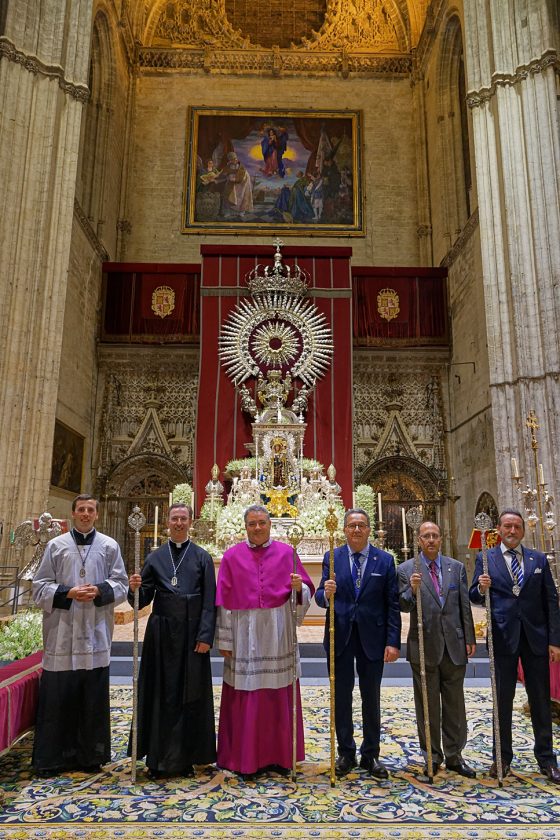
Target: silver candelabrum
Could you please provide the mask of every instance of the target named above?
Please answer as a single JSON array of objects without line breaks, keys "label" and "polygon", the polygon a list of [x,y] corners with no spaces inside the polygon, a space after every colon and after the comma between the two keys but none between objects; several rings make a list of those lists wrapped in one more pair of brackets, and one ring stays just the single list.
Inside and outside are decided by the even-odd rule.
[{"label": "silver candelabrum", "polygon": [[560,582],[560,574],[557,562],[554,533],[556,526],[554,506],[554,499],[548,491],[544,475],[543,465],[538,462],[538,442],[536,434],[539,427],[538,419],[532,408],[525,422],[531,434],[531,447],[533,455],[534,484],[526,483],[522,490],[523,476],[520,474],[517,459],[512,457],[511,461],[512,471],[512,477],[522,498],[526,521],[529,527],[533,546],[547,555],[557,588]]}]

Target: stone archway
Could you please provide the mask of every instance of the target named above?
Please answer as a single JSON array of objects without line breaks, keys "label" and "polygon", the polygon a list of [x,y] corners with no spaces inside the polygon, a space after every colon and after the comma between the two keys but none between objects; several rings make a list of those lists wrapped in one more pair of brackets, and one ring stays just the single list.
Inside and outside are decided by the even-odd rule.
[{"label": "stone archway", "polygon": [[[376,493],[381,492],[383,501],[384,529],[386,533],[386,545],[397,552],[399,559],[403,559],[402,508],[407,509],[421,504],[425,519],[433,520],[443,528],[442,520],[445,513],[441,480],[432,470],[416,459],[400,456],[393,456],[380,459],[372,463],[364,470],[361,483],[369,484]],[[408,527],[408,546],[412,547],[412,535]]]},{"label": "stone archway", "polygon": [[141,558],[145,556],[152,547],[154,531],[155,507],[158,506],[159,520],[158,535],[166,523],[169,500],[169,494],[176,484],[189,482],[191,470],[181,466],[171,459],[163,455],[143,453],[129,457],[120,462],[108,476],[100,494],[103,504],[103,510],[101,518],[103,531],[116,539],[121,547],[127,569],[131,570],[134,563],[134,535],[128,524],[128,518],[135,505],[139,506],[146,518],[146,524],[141,534]]}]

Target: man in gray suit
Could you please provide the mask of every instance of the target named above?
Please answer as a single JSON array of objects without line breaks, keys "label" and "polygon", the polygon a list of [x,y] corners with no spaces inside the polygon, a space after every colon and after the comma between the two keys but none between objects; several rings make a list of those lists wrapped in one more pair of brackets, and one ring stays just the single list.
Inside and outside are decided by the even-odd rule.
[{"label": "man in gray suit", "polygon": [[407,658],[411,665],[419,740],[425,760],[427,755],[420,669],[417,608],[417,597],[420,590],[422,601],[425,658],[433,771],[434,776],[445,758],[446,768],[468,778],[475,778],[475,771],[464,762],[461,754],[468,738],[463,687],[467,658],[475,653],[476,643],[465,569],[463,563],[439,553],[442,539],[439,525],[426,521],[419,527],[418,538],[420,550],[420,573],[414,571],[414,558],[399,566],[398,573],[400,609],[411,614],[410,627],[407,642]]}]

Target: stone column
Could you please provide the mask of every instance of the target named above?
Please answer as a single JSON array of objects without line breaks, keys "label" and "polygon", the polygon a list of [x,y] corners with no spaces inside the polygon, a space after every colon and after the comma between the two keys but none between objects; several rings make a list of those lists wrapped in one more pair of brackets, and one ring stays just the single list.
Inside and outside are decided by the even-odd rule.
[{"label": "stone column", "polygon": [[[0,36],[0,181],[2,188],[0,219],[0,252],[2,259],[0,278],[0,515],[7,531],[25,517],[43,511],[49,492],[52,450],[75,185],[82,110],[88,95],[87,83],[93,0],[42,0],[7,0],[4,28]],[[79,359],[67,359],[64,363],[79,366]]]},{"label": "stone column", "polygon": [[556,96],[556,74],[558,67],[556,6],[542,0],[472,0],[465,4],[465,17],[468,78],[468,104],[472,108],[480,223],[494,433],[500,505],[522,503],[511,481],[511,456],[517,457],[526,482],[535,487],[532,450],[525,418],[533,407],[540,421],[539,458],[554,496],[558,498],[560,471],[560,351],[558,337],[560,318],[560,203],[560,130]]}]

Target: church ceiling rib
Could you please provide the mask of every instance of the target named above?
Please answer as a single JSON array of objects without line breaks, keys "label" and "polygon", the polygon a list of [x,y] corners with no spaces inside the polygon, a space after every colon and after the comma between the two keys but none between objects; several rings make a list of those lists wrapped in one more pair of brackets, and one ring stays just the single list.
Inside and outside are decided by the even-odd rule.
[{"label": "church ceiling rib", "polygon": [[[208,73],[311,74],[407,74],[412,67],[409,5],[422,6],[426,0],[344,0],[155,0],[146,15],[146,24],[140,39],[139,66],[152,70],[179,69],[200,70]],[[418,8],[413,17],[418,19]]]}]

